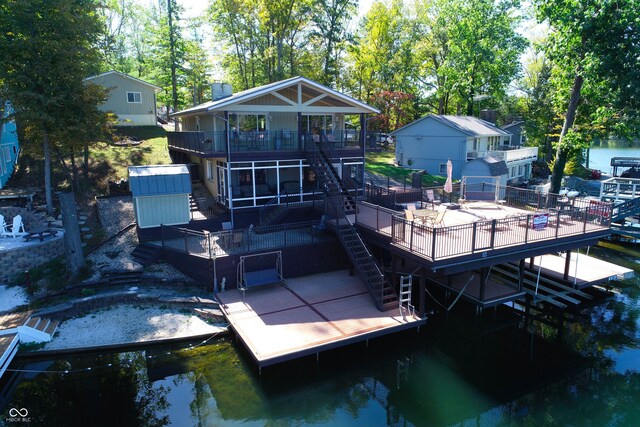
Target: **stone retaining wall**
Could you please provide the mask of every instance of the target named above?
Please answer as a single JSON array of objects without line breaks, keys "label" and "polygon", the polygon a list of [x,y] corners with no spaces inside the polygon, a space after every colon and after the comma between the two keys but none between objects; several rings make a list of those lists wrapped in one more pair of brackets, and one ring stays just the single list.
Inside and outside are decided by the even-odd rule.
[{"label": "stone retaining wall", "polygon": [[17,207],[0,207],[0,213],[4,216],[5,220],[9,227],[12,227],[13,218],[17,215],[21,215],[25,226],[26,231],[47,227],[47,223],[43,216],[37,214],[33,211],[30,211],[25,208]]},{"label": "stone retaining wall", "polygon": [[64,236],[58,236],[49,239],[22,247],[5,250],[0,252],[0,283],[9,283],[17,274],[39,266],[56,258],[64,254],[65,248]]}]

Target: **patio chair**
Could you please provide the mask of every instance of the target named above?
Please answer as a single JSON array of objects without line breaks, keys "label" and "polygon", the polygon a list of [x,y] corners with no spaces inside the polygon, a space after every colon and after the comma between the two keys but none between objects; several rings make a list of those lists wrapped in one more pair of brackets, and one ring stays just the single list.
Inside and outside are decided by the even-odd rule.
[{"label": "patio chair", "polygon": [[1,213],[0,216],[0,236],[3,236],[8,233],[8,226],[3,215]]},{"label": "patio chair", "polygon": [[444,217],[447,211],[445,210],[440,210],[435,218],[426,218],[426,223],[433,228],[444,225]]},{"label": "patio chair", "polygon": [[431,203],[433,209],[435,210],[435,205],[440,205],[441,201],[440,200],[436,200],[433,189],[428,189],[425,191],[426,201],[427,203]]},{"label": "patio chair", "polygon": [[2,235],[5,236],[9,236],[15,238],[24,236],[28,234],[25,230],[24,223],[23,223],[21,215],[16,215],[13,220],[13,225],[11,231],[3,232]]}]

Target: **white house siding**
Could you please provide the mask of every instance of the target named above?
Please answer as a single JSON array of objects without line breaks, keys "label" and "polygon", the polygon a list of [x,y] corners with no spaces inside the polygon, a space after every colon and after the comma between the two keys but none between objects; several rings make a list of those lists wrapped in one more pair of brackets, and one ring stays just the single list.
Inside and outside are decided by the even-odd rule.
[{"label": "white house siding", "polygon": [[178,194],[174,195],[137,197],[133,199],[139,228],[157,227],[161,225],[173,225],[186,224],[190,221],[189,194]]},{"label": "white house siding", "polygon": [[453,162],[453,179],[460,179],[460,171],[466,156],[466,147],[467,135],[430,118],[426,118],[406,128],[396,132],[396,159],[402,166],[414,169],[422,169],[433,175],[440,175],[440,165],[445,164],[449,158]]},{"label": "white house siding", "polygon": [[[105,87],[109,90],[108,98],[104,104],[99,107],[104,111],[111,111],[118,116],[118,124],[124,126],[128,125],[133,126],[152,125],[156,125],[156,100],[154,87],[118,73],[108,73],[88,79],[88,82]],[[127,92],[140,92],[140,103],[129,103],[127,97]]]}]

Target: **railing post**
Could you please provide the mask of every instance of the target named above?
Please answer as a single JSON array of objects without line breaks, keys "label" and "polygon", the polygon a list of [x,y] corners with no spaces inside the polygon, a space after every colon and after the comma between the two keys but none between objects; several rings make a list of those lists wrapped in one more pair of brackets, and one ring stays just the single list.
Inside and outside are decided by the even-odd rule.
[{"label": "railing post", "polygon": [[472,225],[472,253],[475,253],[476,246],[477,228],[477,222],[473,222]]},{"label": "railing post", "polygon": [[435,260],[436,258],[436,236],[438,228],[434,227],[432,229],[432,251],[431,256],[432,260]]},{"label": "railing post", "polygon": [[556,228],[555,237],[558,238],[559,234],[559,230],[560,216],[560,212],[558,211],[555,216],[556,216]]},{"label": "railing post", "polygon": [[412,250],[413,250],[413,245],[414,227],[414,223],[415,222],[411,221],[410,236],[410,242],[409,249]]},{"label": "railing post", "polygon": [[161,224],[161,236],[162,248],[166,247],[165,246],[164,231],[164,226],[165,225]]},{"label": "railing post", "polygon": [[586,233],[586,229],[588,218],[589,213],[587,208],[585,208],[584,211],[584,218],[583,229],[583,233]]},{"label": "railing post", "polygon": [[[378,204],[376,207],[376,231],[380,231],[379,220],[379,214],[380,208]],[[393,222],[392,225],[393,227]]]},{"label": "railing post", "polygon": [[189,252],[188,247],[188,243],[187,230],[185,227],[184,232],[185,250],[185,251],[188,255]]},{"label": "railing post", "polygon": [[495,241],[496,227],[497,221],[496,219],[492,219],[491,224],[491,233],[490,244],[490,248],[494,248]]},{"label": "railing post", "polygon": [[531,220],[531,214],[527,214],[526,224],[525,231],[525,238],[524,243],[526,244],[528,241],[529,228],[529,224]]}]

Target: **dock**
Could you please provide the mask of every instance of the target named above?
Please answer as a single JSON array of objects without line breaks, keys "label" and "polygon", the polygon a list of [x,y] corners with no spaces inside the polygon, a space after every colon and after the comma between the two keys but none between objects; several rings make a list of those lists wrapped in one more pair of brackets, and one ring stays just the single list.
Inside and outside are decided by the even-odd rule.
[{"label": "dock", "polygon": [[234,289],[217,294],[222,312],[260,368],[313,354],[318,356],[321,352],[408,329],[417,328],[427,321],[404,308],[385,311],[378,310],[363,281],[358,276],[350,276],[346,269],[287,280],[285,284],[277,284],[259,288],[252,288],[243,299],[242,293]]}]

